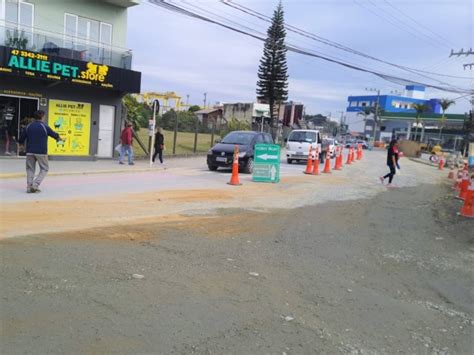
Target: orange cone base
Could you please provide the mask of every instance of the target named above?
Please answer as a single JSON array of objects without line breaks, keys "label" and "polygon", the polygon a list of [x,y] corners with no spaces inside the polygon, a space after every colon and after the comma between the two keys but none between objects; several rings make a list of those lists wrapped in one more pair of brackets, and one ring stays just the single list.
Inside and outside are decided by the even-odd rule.
[{"label": "orange cone base", "polygon": [[467,192],[465,198],[463,207],[461,208],[460,215],[464,217],[473,218],[474,218],[474,190],[467,190]]}]

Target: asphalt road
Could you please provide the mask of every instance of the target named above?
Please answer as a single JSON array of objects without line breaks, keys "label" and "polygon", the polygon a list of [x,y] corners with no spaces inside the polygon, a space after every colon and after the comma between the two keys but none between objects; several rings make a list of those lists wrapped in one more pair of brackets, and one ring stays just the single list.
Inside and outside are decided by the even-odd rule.
[{"label": "asphalt road", "polygon": [[[229,174],[209,174],[194,167],[177,171],[158,172],[160,178],[169,174],[170,185],[199,180],[193,191],[180,186],[166,194],[155,186],[144,188],[148,177],[140,177],[138,192],[122,180],[123,189],[117,199],[112,187],[100,188],[92,183],[82,189],[97,197],[83,198],[79,182],[72,193],[53,196],[51,190],[28,201],[12,201],[2,205],[3,213],[8,216],[10,238],[0,240],[0,300],[1,324],[0,354],[49,353],[196,354],[308,354],[321,353],[364,354],[403,353],[426,354],[471,354],[473,347],[474,306],[473,301],[474,222],[457,216],[460,204],[446,182],[444,174],[429,167],[406,161],[402,163],[402,175],[397,177],[398,188],[386,189],[377,180],[384,156],[375,154],[371,157],[331,176],[302,176],[300,166],[279,185],[260,185],[247,182],[241,187],[213,187],[208,184],[225,183]],[[24,207],[24,216],[15,220],[8,213]],[[54,177],[51,182],[64,180],[65,188],[76,183],[65,177]],[[150,208],[155,209],[154,216],[143,214]],[[71,223],[75,228],[59,231]],[[113,174],[120,179],[129,174]]]}]

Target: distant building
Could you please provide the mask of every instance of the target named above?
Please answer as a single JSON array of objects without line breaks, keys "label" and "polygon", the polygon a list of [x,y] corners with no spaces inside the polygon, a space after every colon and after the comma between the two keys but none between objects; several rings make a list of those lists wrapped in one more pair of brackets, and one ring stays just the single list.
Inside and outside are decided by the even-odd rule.
[{"label": "distant building", "polygon": [[[428,120],[423,122],[438,126],[441,115],[440,99],[433,98],[429,99],[425,99],[425,87],[414,85],[407,85],[403,95],[374,95],[352,96],[348,96],[348,105],[346,111],[346,123],[350,131],[361,133],[364,137],[368,137],[372,136],[373,128],[373,121],[372,114],[366,117],[362,114],[366,109],[370,108],[374,109],[377,103],[380,109],[382,122],[376,134],[376,139],[379,139],[391,137],[394,132],[409,132],[414,122],[416,116],[416,112],[412,105],[417,104],[427,104],[429,111],[424,114]],[[460,124],[462,128],[462,115],[450,115],[451,120],[448,119],[449,123],[456,127]],[[456,116],[461,117],[452,118]]]},{"label": "distant building", "polygon": [[246,122],[250,125],[256,122],[256,120],[262,117],[269,117],[269,104],[253,103],[224,103],[223,106],[223,117],[227,122],[234,118],[235,119]]},{"label": "distant building", "polygon": [[304,110],[304,106],[302,103],[298,103],[291,101],[286,103],[279,106],[278,118],[282,125],[286,127],[299,127],[300,123],[303,119]]},{"label": "distant building", "polygon": [[195,112],[195,114],[204,127],[210,130],[212,130],[214,123],[216,128],[214,129],[219,130],[223,123],[223,110],[220,108],[214,108],[210,109],[203,109]]}]

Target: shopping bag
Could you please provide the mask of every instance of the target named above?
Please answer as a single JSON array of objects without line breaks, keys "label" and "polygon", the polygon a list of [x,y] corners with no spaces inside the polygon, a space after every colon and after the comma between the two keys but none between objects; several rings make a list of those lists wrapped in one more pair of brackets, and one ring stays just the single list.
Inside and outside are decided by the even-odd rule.
[{"label": "shopping bag", "polygon": [[116,145],[115,149],[114,147],[115,151],[117,151],[119,153],[121,153],[121,150],[122,146],[120,142],[118,145]]}]

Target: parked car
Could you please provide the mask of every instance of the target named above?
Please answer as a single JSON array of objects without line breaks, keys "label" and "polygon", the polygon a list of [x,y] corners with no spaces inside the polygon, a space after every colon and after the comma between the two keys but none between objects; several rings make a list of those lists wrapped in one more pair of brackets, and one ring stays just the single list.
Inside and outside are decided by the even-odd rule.
[{"label": "parked car", "polygon": [[362,149],[369,149],[369,145],[367,141],[361,140],[357,140],[356,145],[359,144],[363,145],[362,146]]},{"label": "parked car", "polygon": [[319,131],[317,130],[293,130],[289,135],[286,141],[286,150],[287,162],[290,164],[294,162],[303,161],[307,161],[310,146],[314,148],[319,147],[320,151],[320,159],[324,159],[324,155],[322,151],[322,143]]},{"label": "parked car", "polygon": [[255,144],[273,144],[273,140],[270,134],[250,131],[233,131],[228,134],[218,143],[209,150],[207,156],[207,163],[209,170],[216,171],[219,167],[232,168],[234,149],[236,144],[239,148],[239,170],[245,173],[253,173],[254,149]]}]

